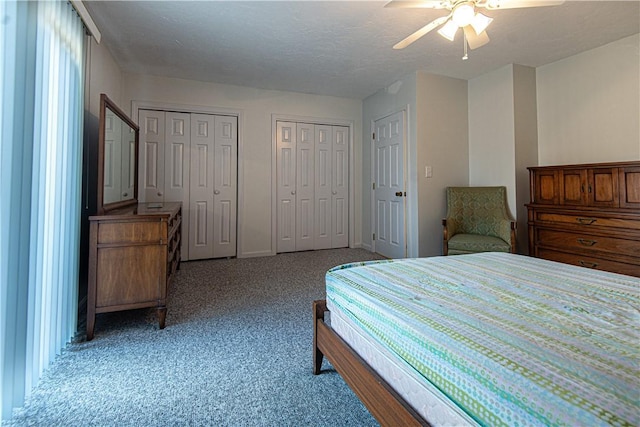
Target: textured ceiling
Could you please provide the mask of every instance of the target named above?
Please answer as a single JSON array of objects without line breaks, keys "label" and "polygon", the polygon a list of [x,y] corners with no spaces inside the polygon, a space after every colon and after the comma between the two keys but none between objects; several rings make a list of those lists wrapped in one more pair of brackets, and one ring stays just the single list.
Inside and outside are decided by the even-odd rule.
[{"label": "textured ceiling", "polygon": [[102,33],[104,43],[124,72],[147,74],[260,88],[339,96],[362,99],[389,85],[406,74],[418,70],[464,79],[470,79],[512,63],[535,67],[541,66],[640,32],[640,1],[567,1],[559,6],[491,11],[485,13],[495,19],[488,29],[491,43],[469,52],[469,60],[462,61],[463,43],[460,34],[453,43],[433,31],[404,50],[392,50],[394,44],[435,18],[447,14],[443,10],[383,8],[385,2],[371,1],[122,1],[89,1],[85,3]]}]

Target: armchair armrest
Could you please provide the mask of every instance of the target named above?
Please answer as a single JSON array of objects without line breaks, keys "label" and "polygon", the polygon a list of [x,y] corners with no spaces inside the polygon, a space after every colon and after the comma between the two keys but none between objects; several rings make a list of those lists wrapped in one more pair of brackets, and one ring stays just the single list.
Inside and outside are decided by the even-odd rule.
[{"label": "armchair armrest", "polygon": [[443,255],[448,255],[448,242],[449,238],[454,236],[456,233],[456,220],[452,218],[445,218],[442,220],[443,230]]}]

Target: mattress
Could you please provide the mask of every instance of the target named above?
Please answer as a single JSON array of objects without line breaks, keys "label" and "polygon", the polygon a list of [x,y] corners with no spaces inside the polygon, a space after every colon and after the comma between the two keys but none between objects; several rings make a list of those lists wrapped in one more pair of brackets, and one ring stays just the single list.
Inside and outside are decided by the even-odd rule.
[{"label": "mattress", "polygon": [[[326,275],[327,303],[334,318],[338,312],[359,335],[381,347],[386,358],[423,384],[426,392],[411,392],[414,408],[421,412],[429,398],[446,401],[452,424],[459,424],[458,420],[485,425],[640,425],[639,378],[640,279],[511,254],[485,253],[463,256],[381,261],[343,265],[330,270]],[[380,374],[393,385],[395,374]]]}]

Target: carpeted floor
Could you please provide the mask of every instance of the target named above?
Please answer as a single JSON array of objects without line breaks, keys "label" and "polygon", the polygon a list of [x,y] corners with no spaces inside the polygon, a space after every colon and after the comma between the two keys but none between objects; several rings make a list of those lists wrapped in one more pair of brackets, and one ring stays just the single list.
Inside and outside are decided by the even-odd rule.
[{"label": "carpeted floor", "polygon": [[70,345],[52,364],[26,403],[4,426],[352,426],[376,426],[376,422],[341,378],[325,360],[322,375],[312,376],[312,300],[324,298],[324,272],[333,266],[347,262],[380,258],[374,254],[357,248],[293,253],[261,258],[196,261],[183,263],[169,292],[167,327],[158,331],[154,310],[139,310],[98,315],[94,340]]}]

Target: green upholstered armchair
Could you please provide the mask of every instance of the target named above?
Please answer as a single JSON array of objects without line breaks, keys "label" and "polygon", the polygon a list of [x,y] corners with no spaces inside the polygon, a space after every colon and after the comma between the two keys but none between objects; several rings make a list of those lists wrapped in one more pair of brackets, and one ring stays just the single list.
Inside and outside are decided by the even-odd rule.
[{"label": "green upholstered armchair", "polygon": [[516,241],[516,223],[510,214],[507,203],[506,187],[448,187],[446,191],[447,199],[447,217],[442,221],[444,229],[443,255],[452,255],[494,251],[515,253]]}]

